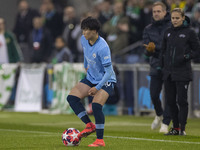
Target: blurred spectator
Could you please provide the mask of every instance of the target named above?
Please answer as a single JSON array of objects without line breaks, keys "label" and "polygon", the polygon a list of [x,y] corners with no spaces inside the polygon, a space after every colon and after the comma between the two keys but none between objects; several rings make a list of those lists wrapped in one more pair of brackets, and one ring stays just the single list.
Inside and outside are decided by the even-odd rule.
[{"label": "blurred spectator", "polygon": [[142,7],[140,19],[141,21],[142,27],[144,30],[144,27],[151,23],[152,15],[152,10],[153,2],[150,0],[146,0],[143,7]]},{"label": "blurred spectator", "polygon": [[182,10],[184,11],[186,16],[188,16],[191,20],[192,16],[192,12],[193,8],[195,5],[196,0],[186,0],[185,8]]},{"label": "blurred spectator", "polygon": [[70,50],[71,48],[74,57],[74,61],[77,62],[78,60],[78,56],[79,54],[77,48],[77,43],[76,45],[77,39],[72,36],[72,35],[75,30],[74,30],[76,25],[80,24],[79,23],[76,17],[76,13],[74,7],[70,6],[67,6],[64,10],[63,20],[64,24],[63,35],[62,35],[66,43],[68,43],[68,46]]},{"label": "blurred spectator", "polygon": [[52,46],[53,40],[49,30],[44,27],[43,25],[43,21],[42,17],[35,17],[33,20],[33,27],[34,27],[30,34],[29,39],[29,47],[31,55],[31,60],[32,64],[34,61],[35,63],[46,62],[48,61],[50,56],[51,56],[52,52],[53,44]]},{"label": "blurred spectator", "polygon": [[127,45],[128,47],[129,39],[129,18],[125,16],[123,9],[123,3],[118,1],[114,3],[114,14],[112,18],[103,25],[102,30],[105,34],[106,32],[106,39],[110,47],[112,54],[115,58],[115,56],[121,49],[126,47]]},{"label": "blurred spectator", "polygon": [[100,15],[100,11],[102,6],[102,2],[96,2],[96,4],[95,2],[90,10],[89,9],[88,16],[90,16],[94,18],[98,19],[99,15]]},{"label": "blurred spectator", "polygon": [[14,29],[15,30],[13,30],[16,36],[19,43],[27,43],[28,39],[29,33],[32,29],[33,28],[32,24],[32,20],[34,17],[39,15],[39,13],[35,10],[29,7],[29,5],[27,1],[28,0],[20,0],[18,4],[18,11],[15,22]]},{"label": "blurred spectator", "polygon": [[[193,9],[193,14],[191,18],[191,25],[193,28],[195,32],[198,36],[199,40],[200,38],[200,3],[197,3]],[[198,58],[197,58],[192,61],[195,63],[200,63],[200,59]]]},{"label": "blurred spectator", "polygon": [[166,5],[167,9],[168,12],[169,10],[169,13],[172,9],[172,5],[174,0],[162,0],[162,2]]},{"label": "blurred spectator", "polygon": [[111,19],[109,18],[111,18],[113,14],[112,8],[111,5],[112,7],[110,0],[104,0],[101,5],[99,14],[98,19],[102,25],[109,20]]},{"label": "blurred spectator", "polygon": [[40,11],[45,18],[45,22],[44,26],[47,28],[48,28],[52,35],[54,40],[55,40],[55,38],[61,35],[62,35],[62,26],[63,28],[62,14],[56,11],[53,3],[52,0],[43,0],[41,5],[43,6],[40,7]]},{"label": "blurred spectator", "polygon": [[175,8],[181,8],[183,10],[185,8],[186,2],[185,0],[173,0],[173,2],[171,6],[171,10],[173,10]]},{"label": "blurred spectator", "polygon": [[73,62],[73,57],[71,51],[67,46],[64,40],[61,36],[60,36],[56,38],[55,43],[55,51],[53,53],[53,58],[51,62],[52,62],[52,64],[60,63],[64,61],[67,62]]},{"label": "blurred spectator", "polygon": [[76,47],[78,52],[77,55],[77,61],[79,62],[83,62],[84,58],[83,57],[83,49],[81,43],[80,39],[81,41],[82,32],[81,28],[81,24],[80,24],[83,19],[89,16],[90,16],[90,12],[85,12],[87,13],[83,13],[80,18],[80,22],[77,24],[76,25],[74,28],[72,33],[71,34],[72,39],[76,39]]},{"label": "blurred spectator", "polygon": [[15,37],[12,33],[6,30],[6,27],[4,18],[0,17],[0,64],[7,63],[15,63],[21,61],[23,57],[22,56],[21,50],[20,47],[19,47]]},{"label": "blurred spectator", "polygon": [[30,61],[30,57],[28,47],[28,38],[29,34],[33,27],[32,24],[32,20],[34,17],[39,15],[39,12],[29,7],[29,2],[28,4],[27,0],[20,0],[18,3],[18,13],[17,13],[14,25],[14,27],[13,31],[15,34],[21,48],[22,52],[24,56],[24,60],[25,62],[29,62]]},{"label": "blurred spectator", "polygon": [[144,26],[143,26],[141,21],[143,21],[141,20],[145,18],[140,19],[142,18],[140,18],[141,14],[141,11],[144,4],[143,2],[145,1],[141,0],[140,0],[140,4],[138,0],[126,0],[124,4],[125,6],[124,5],[125,9],[125,13],[127,17],[128,15],[130,22],[130,27],[129,34],[130,32],[129,39],[129,43],[133,43],[138,41],[141,40],[142,40],[142,34]]},{"label": "blurred spectator", "polygon": [[197,3],[193,10],[193,14],[191,18],[191,25],[194,29],[200,40],[200,3]]}]

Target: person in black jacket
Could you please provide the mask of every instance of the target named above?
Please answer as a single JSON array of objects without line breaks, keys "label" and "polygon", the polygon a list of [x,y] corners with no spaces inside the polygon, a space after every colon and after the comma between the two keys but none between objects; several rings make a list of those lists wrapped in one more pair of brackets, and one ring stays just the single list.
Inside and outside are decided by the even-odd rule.
[{"label": "person in black jacket", "polygon": [[29,38],[29,52],[31,56],[31,63],[37,63],[48,62],[51,55],[52,55],[53,47],[53,40],[52,36],[50,32],[46,27],[45,29],[43,22],[43,18],[41,17],[34,17],[33,20],[33,29],[30,33]]},{"label": "person in black jacket", "polygon": [[165,31],[160,59],[161,65],[163,69],[163,76],[165,91],[166,99],[169,106],[173,122],[173,126],[166,135],[186,135],[185,128],[187,122],[188,110],[188,104],[187,99],[188,95],[187,95],[189,83],[192,79],[191,59],[193,59],[200,56],[200,45],[199,40],[194,30],[190,28],[189,23],[190,21],[188,17],[184,15],[184,12],[179,8],[174,8],[171,13],[171,21],[173,26]]},{"label": "person in black jacket", "polygon": [[145,53],[145,55],[149,57],[150,61],[150,74],[151,78],[150,83],[150,94],[152,102],[153,103],[156,114],[156,116],[151,126],[152,129],[157,129],[160,125],[161,124],[161,127],[159,131],[163,133],[167,133],[168,131],[168,126],[171,120],[170,114],[169,112],[169,108],[165,103],[165,106],[164,111],[161,104],[160,95],[162,87],[163,82],[161,72],[156,69],[159,65],[159,55],[161,50],[162,40],[164,35],[164,31],[169,27],[171,26],[170,15],[166,10],[166,6],[161,2],[155,2],[152,9],[153,13],[152,23],[146,26],[143,32],[143,42],[146,48]]}]

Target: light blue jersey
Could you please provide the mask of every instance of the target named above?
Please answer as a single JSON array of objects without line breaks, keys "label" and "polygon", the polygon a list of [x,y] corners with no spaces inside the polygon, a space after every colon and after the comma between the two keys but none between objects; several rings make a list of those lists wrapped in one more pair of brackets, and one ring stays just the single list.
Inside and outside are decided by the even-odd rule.
[{"label": "light blue jersey", "polygon": [[[97,40],[94,45],[90,45],[88,39],[87,41],[83,35],[81,38],[81,43],[83,48],[84,56],[84,67],[87,68],[88,68],[86,77],[91,83],[96,84],[102,83],[101,81],[105,82],[103,83],[104,84],[107,82],[112,82],[116,83],[116,78],[115,74],[113,70],[111,59],[111,55],[109,47],[107,43],[103,38],[99,36]],[[108,67],[106,66],[111,66],[111,72],[107,80],[107,81],[103,81],[103,77],[105,79],[104,74],[105,76],[105,67]],[[102,85],[97,87],[99,91],[99,87],[100,89]]]}]

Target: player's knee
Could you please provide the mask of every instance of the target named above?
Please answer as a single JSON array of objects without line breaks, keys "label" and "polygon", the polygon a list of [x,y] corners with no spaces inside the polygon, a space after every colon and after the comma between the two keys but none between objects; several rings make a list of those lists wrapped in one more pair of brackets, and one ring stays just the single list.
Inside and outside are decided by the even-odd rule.
[{"label": "player's knee", "polygon": [[80,101],[80,98],[77,97],[72,95],[68,95],[67,98],[68,103],[71,104],[76,103]]}]

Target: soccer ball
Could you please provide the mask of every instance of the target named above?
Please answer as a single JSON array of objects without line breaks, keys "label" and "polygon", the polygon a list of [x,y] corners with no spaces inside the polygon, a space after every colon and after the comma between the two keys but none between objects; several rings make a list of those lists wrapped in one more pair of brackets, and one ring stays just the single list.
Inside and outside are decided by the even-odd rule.
[{"label": "soccer ball", "polygon": [[78,146],[80,143],[80,139],[78,137],[78,133],[80,133],[80,131],[74,128],[69,128],[65,130],[62,135],[62,141],[65,146]]}]

